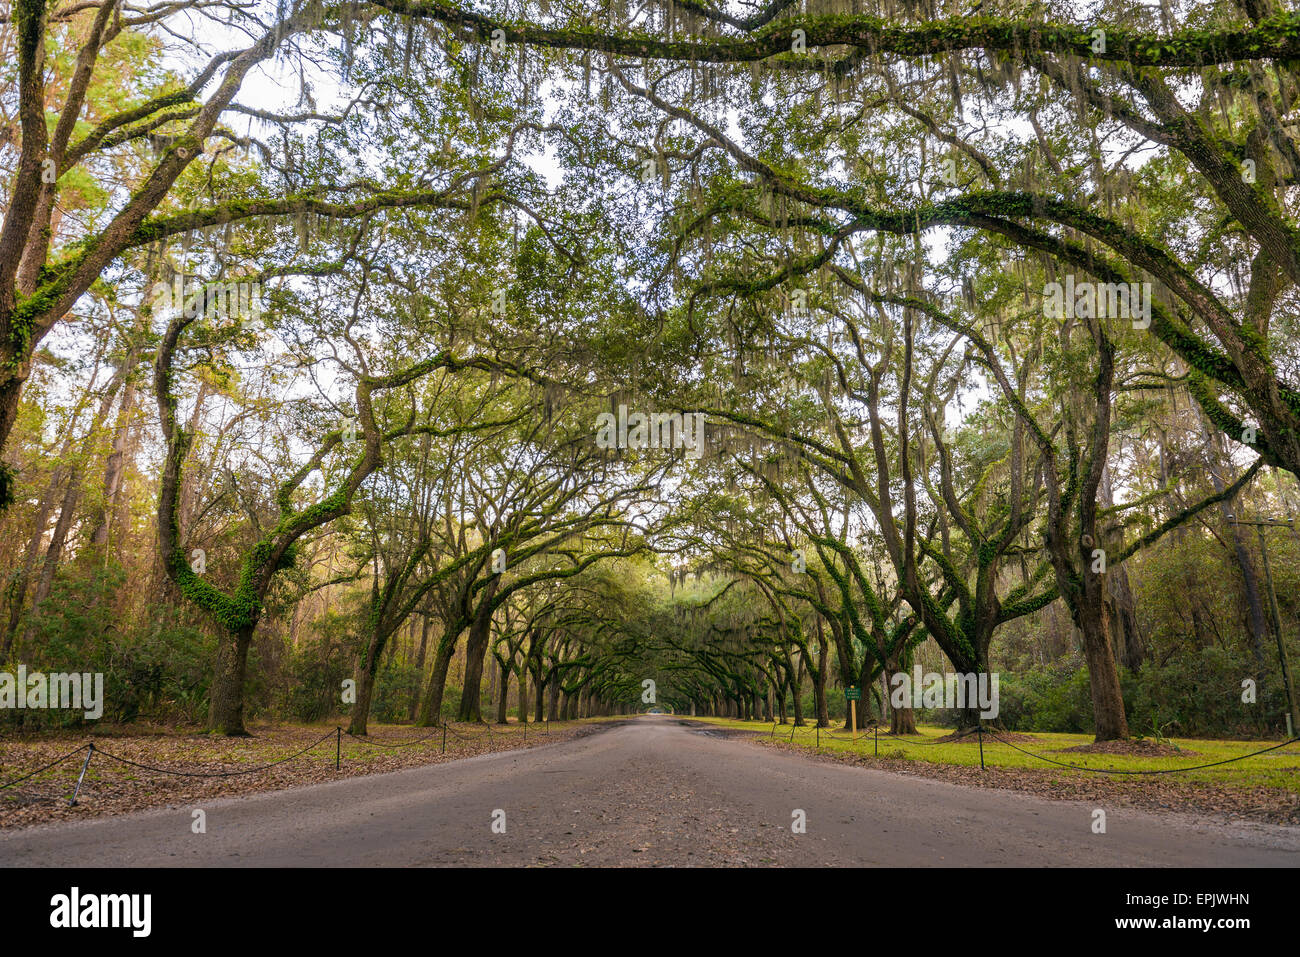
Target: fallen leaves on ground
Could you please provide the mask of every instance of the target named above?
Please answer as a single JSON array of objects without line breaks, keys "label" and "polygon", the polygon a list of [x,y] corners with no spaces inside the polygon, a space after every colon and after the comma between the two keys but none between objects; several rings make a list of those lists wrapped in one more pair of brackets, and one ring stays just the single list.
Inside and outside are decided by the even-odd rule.
[{"label": "fallen leaves on ground", "polygon": [[[210,800],[289,788],[440,763],[491,752],[537,746],[583,736],[599,726],[586,724],[552,724],[549,729],[524,729],[518,725],[449,724],[444,755],[442,729],[388,726],[374,731],[364,739],[353,738],[323,726],[273,726],[254,728],[252,738],[231,738],[166,730],[55,734],[0,742],[0,787],[78,749],[52,769],[0,791],[0,829],[118,814],[152,808],[184,806]],[[84,764],[87,744],[93,741],[96,750],[74,807],[68,803]],[[118,759],[181,773],[175,775],[128,765]],[[336,749],[341,767],[336,771]]]},{"label": "fallen leaves on ground", "polygon": [[1109,741],[1095,742],[1058,749],[1056,753],[1076,752],[1130,755],[1155,757],[1174,756],[1192,756],[1200,753],[1170,744],[1144,739],[1136,739],[1125,741]]},{"label": "fallen leaves on ground", "polygon": [[[934,743],[956,743],[979,744],[982,736],[975,730],[956,731],[934,739]],[[1033,742],[1037,740],[1029,735],[1017,732],[998,731],[994,732],[988,732],[991,738],[994,734],[1002,740],[1016,742]]]}]

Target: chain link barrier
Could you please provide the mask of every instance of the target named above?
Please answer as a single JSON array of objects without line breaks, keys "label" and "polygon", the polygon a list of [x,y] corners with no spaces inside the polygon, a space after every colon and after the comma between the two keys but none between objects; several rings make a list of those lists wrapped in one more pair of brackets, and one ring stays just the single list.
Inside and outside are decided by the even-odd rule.
[{"label": "chain link barrier", "polygon": [[235,771],[215,772],[194,772],[155,767],[118,756],[92,745],[93,752],[121,764],[154,772],[186,777],[234,777],[257,773],[288,762],[302,756],[330,738],[336,737],[336,731],[332,731],[309,746],[282,759],[252,768]]},{"label": "chain link barrier", "polygon": [[60,764],[73,756],[78,754],[92,746],[87,744],[80,746],[74,750],[58,758],[54,761],[36,770],[26,774],[0,785],[0,790],[8,788],[16,784],[35,776]]},{"label": "chain link barrier", "polygon": [[[446,753],[446,736],[448,732],[461,741],[476,743],[482,739],[462,734],[443,721],[428,735],[407,742],[385,742],[366,739],[346,731],[340,726],[304,748],[279,760],[252,768],[230,771],[187,771],[154,766],[116,755],[97,746],[92,742],[80,746],[43,766],[0,785],[1,791],[44,773],[85,752],[86,757],[68,806],[74,806],[91,759],[97,755],[126,766],[161,774],[198,778],[226,778],[258,773],[294,760],[312,751],[331,738],[336,740],[336,770],[341,770],[341,745],[344,734],[361,745],[379,748],[404,748],[417,746],[442,734],[442,752]],[[488,733],[489,751],[494,734],[506,738],[514,737],[516,733],[495,731],[490,724],[483,724]],[[549,735],[549,718],[542,733]],[[43,796],[39,800],[53,800],[53,797]]]},{"label": "chain link barrier", "polygon": [[[1147,769],[1113,769],[1089,767],[1065,762],[1027,750],[1002,737],[996,732],[981,726],[965,735],[979,734],[982,749],[985,736],[1016,751],[1041,761],[1072,770],[1104,774],[1127,775],[1153,775],[1177,773],[1207,769],[1237,762],[1278,750],[1292,744],[1300,742],[1300,737],[1294,737],[1281,743],[1247,754],[1203,764],[1177,768]],[[911,741],[900,735],[878,730],[878,726],[873,726],[873,740],[878,744],[879,738],[888,738],[907,746],[939,746],[958,743],[958,741]],[[821,729],[816,728],[808,729],[794,726],[786,742],[793,743],[796,732],[808,736]],[[827,734],[830,740],[844,742],[843,731],[832,731],[828,729]],[[769,736],[773,738],[780,722],[774,722]],[[983,768],[983,756],[981,752],[981,767]]]},{"label": "chain link barrier", "polygon": [[[92,742],[78,747],[43,766],[0,785],[2,791],[41,774],[86,751],[86,757],[69,805],[74,806],[91,759],[96,754],[123,765],[156,773],[198,778],[223,778],[258,773],[300,758],[331,738],[336,738],[336,770],[341,769],[341,743],[343,735],[369,747],[398,749],[416,746],[443,734],[442,752],[446,752],[446,735],[450,733],[459,740],[473,743],[481,739],[464,735],[444,721],[431,734],[406,742],[384,742],[364,739],[339,727],[306,747],[282,759],[252,768],[220,772],[197,772],[158,767],[122,757],[98,747]],[[982,770],[984,768],[983,741],[985,736],[1022,754],[1059,767],[1077,771],[1116,775],[1161,775],[1209,769],[1256,757],[1300,742],[1300,736],[1248,754],[1203,764],[1177,768],[1147,769],[1119,769],[1090,767],[1068,763],[1022,748],[981,724],[975,731],[980,737]],[[936,746],[955,743],[947,741],[911,741],[890,732],[880,732],[876,725],[872,730],[877,753],[879,738],[883,736],[908,746]],[[796,735],[815,736],[820,747],[820,726],[802,727],[793,724],[787,742],[792,744]],[[519,734],[526,739],[526,725],[521,732],[500,731],[485,723],[490,750],[495,736],[510,738]],[[827,729],[828,739],[843,742],[842,733]],[[780,722],[774,722],[770,734],[773,738]],[[543,733],[550,735],[548,719]]]},{"label": "chain link barrier", "polygon": [[1113,769],[1095,768],[1070,764],[1021,748],[991,731],[983,731],[994,740],[1030,757],[1072,770],[1106,774],[1151,775],[1178,773],[1216,767],[1243,760],[1283,748],[1300,740],[1294,737],[1279,744],[1248,754],[1204,764],[1178,768],[1152,769]]}]

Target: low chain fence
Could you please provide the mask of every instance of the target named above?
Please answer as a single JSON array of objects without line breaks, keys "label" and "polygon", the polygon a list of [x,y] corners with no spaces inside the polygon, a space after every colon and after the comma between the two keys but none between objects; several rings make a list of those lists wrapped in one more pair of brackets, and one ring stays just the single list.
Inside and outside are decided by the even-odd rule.
[{"label": "low chain fence", "polygon": [[[1280,743],[1246,754],[1208,763],[1175,768],[1147,769],[1125,769],[1099,768],[1067,763],[1023,748],[1004,738],[994,730],[979,725],[967,734],[977,734],[979,738],[981,770],[986,770],[984,751],[984,740],[986,735],[993,740],[1025,755],[1047,763],[1072,770],[1103,774],[1122,775],[1150,775],[1169,774],[1208,769],[1241,761],[1277,750],[1299,742],[1300,737],[1293,737]],[[879,756],[879,740],[883,737],[908,746],[926,747],[957,743],[952,741],[915,741],[891,732],[881,732],[878,725],[871,728],[874,754]],[[793,743],[797,732],[805,738],[816,735],[815,747],[820,748],[821,727],[805,728],[793,726],[787,741]],[[836,732],[827,728],[828,739],[842,742],[844,732]],[[769,737],[774,737],[780,722],[774,722]]]},{"label": "low chain fence", "polygon": [[[226,778],[259,773],[302,757],[332,738],[336,746],[336,771],[342,767],[342,740],[345,735],[360,745],[377,748],[399,749],[417,746],[441,736],[440,753],[446,753],[448,734],[461,741],[476,743],[482,740],[481,731],[485,729],[490,751],[496,739],[527,738],[528,725],[524,724],[517,730],[501,730],[489,724],[480,726],[478,734],[465,734],[443,722],[427,735],[405,742],[382,742],[352,734],[339,726],[311,744],[281,759],[251,768],[226,771],[191,771],[159,767],[123,757],[91,742],[80,746],[49,763],[0,785],[0,791],[32,779],[85,753],[81,769],[68,804],[75,807],[92,760],[95,756],[127,766],[155,773],[198,778]],[[979,726],[971,733],[979,735],[981,771],[986,769],[984,750],[986,736],[996,742],[1034,759],[1070,770],[1113,775],[1162,775],[1201,770],[1223,766],[1275,751],[1300,741],[1300,736],[1250,753],[1212,762],[1176,768],[1144,769],[1097,768],[1069,763],[1022,748],[993,730]],[[929,747],[952,743],[945,741],[914,741],[887,731],[882,733],[878,726],[871,728],[874,753],[878,757],[880,737],[891,739],[907,746]],[[787,741],[792,744],[797,734],[815,739],[815,747],[821,748],[821,727],[815,725],[810,728],[793,725]],[[828,739],[843,742],[843,735],[827,729]],[[548,719],[535,734],[550,735]],[[778,722],[773,724],[770,736],[775,737]]]},{"label": "low chain fence", "polygon": [[[441,753],[446,754],[448,732],[457,739],[473,744],[483,740],[482,735],[464,734],[444,722],[427,735],[406,742],[383,742],[355,735],[339,726],[311,744],[281,759],[250,768],[226,771],[197,771],[158,767],[116,755],[91,741],[30,772],[0,784],[0,792],[34,778],[83,754],[84,760],[68,805],[76,806],[91,760],[97,756],[127,766],[155,773],[194,778],[225,778],[259,773],[302,757],[333,738],[336,746],[336,772],[342,768],[342,744],[344,735],[362,745],[377,748],[403,749],[419,745],[441,736]],[[499,730],[488,724],[479,727],[486,728],[489,751],[497,739],[527,738],[528,726],[526,722],[519,730]],[[542,731],[535,730],[534,734],[549,735],[549,719],[544,719]]]}]

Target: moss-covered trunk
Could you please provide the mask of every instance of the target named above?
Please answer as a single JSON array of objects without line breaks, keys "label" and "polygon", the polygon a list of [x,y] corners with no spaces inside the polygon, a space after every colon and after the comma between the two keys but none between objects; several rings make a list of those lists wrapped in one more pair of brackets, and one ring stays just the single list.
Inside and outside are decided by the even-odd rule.
[{"label": "moss-covered trunk", "polygon": [[218,644],[212,685],[210,689],[209,728],[230,736],[249,736],[244,724],[244,684],[246,675],[247,655],[256,625],[251,624],[223,636]]},{"label": "moss-covered trunk", "polygon": [[440,641],[426,692],[422,701],[416,725],[420,727],[429,727],[438,724],[441,720],[442,703],[448,669],[456,643],[455,636]]}]

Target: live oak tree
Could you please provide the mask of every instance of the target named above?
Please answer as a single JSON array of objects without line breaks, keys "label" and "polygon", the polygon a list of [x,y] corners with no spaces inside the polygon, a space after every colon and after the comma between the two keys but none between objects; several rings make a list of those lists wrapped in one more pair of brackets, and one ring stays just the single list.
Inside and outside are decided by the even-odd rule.
[{"label": "live oak tree", "polygon": [[[375,568],[363,623],[363,643],[357,671],[356,697],[348,730],[353,735],[366,734],[376,676],[391,638],[442,581],[455,574],[456,565],[440,560],[436,526],[442,519],[458,472],[473,445],[510,428],[537,411],[528,405],[510,409],[502,390],[484,389],[445,375],[420,397],[419,420],[399,441],[390,442],[386,464],[366,489],[359,509],[364,517],[363,540]],[[433,426],[438,421],[474,423],[467,428]]]},{"label": "live oak tree", "polygon": [[[362,375],[355,384],[353,395],[357,416],[356,426],[341,424],[327,431],[299,467],[278,483],[274,494],[275,514],[270,527],[262,527],[255,516],[250,517],[257,529],[254,543],[240,556],[237,582],[227,591],[213,585],[206,577],[206,554],[188,555],[179,532],[181,473],[194,437],[177,415],[178,403],[174,388],[175,362],[183,334],[195,319],[181,314],[170,322],[157,351],[154,380],[160,429],[167,443],[158,501],[158,548],[169,576],[183,596],[207,613],[222,632],[210,695],[209,725],[230,735],[244,735],[243,692],[248,649],[264,609],[264,603],[278,573],[293,564],[299,539],[347,513],[360,486],[381,465],[384,443],[420,428],[409,417],[394,426],[381,409],[377,420],[375,402],[387,392],[406,385],[450,361],[446,356],[385,375]],[[305,484],[319,472],[324,480],[318,494],[310,495]]]}]

